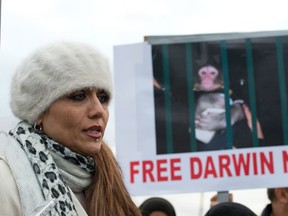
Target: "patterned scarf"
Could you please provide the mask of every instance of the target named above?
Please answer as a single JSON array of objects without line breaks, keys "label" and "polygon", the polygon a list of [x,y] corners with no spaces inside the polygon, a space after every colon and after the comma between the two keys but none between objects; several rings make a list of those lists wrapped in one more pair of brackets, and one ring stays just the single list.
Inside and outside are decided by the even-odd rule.
[{"label": "patterned scarf", "polygon": [[93,175],[95,171],[95,167],[93,159],[82,156],[57,143],[44,134],[37,133],[31,126],[31,125],[25,122],[20,122],[16,127],[8,133],[17,140],[23,150],[25,151],[33,169],[43,193],[45,200],[56,200],[57,204],[51,211],[51,215],[72,215],[74,216],[78,214],[72,201],[72,197],[68,187],[53,159],[50,152],[59,156],[65,160],[70,162]]}]

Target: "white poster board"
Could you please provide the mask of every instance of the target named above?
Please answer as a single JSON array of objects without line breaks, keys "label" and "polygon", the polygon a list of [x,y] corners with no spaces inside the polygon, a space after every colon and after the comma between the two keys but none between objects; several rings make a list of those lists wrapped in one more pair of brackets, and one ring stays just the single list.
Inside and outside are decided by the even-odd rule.
[{"label": "white poster board", "polygon": [[250,148],[219,150],[196,152],[182,152],[159,154],[156,149],[156,140],[155,109],[153,87],[153,69],[151,45],[146,42],[143,43],[119,46],[114,47],[115,109],[115,119],[116,123],[115,128],[116,148],[117,156],[124,174],[125,181],[132,195],[147,195],[200,192],[209,191],[218,191],[270,187],[287,186],[288,178],[288,147],[284,145],[270,146],[263,146],[255,148]]}]

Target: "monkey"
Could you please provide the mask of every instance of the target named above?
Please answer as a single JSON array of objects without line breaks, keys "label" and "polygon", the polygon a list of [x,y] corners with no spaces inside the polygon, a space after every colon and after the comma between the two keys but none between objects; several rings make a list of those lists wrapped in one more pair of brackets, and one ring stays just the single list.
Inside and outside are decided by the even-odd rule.
[{"label": "monkey", "polygon": [[[209,64],[202,66],[198,71],[199,82],[194,87],[195,92],[202,93],[196,98],[195,111],[196,138],[204,143],[209,143],[213,137],[216,131],[224,130],[226,127],[225,100],[225,96],[223,93],[223,80],[221,77],[217,68]],[[229,98],[230,107],[231,115],[231,125],[234,125],[235,123],[244,119],[244,113],[241,104],[244,101],[238,100],[233,102],[231,98]]]}]

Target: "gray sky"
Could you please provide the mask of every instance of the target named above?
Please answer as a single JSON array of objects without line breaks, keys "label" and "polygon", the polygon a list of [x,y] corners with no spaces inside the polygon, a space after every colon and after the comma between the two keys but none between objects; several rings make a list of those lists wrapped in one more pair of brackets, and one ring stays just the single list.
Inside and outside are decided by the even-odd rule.
[{"label": "gray sky", "polygon": [[[107,0],[103,1],[89,0],[2,0],[2,24],[0,56],[0,96],[1,100],[0,117],[11,115],[9,104],[9,89],[11,77],[16,67],[21,59],[36,48],[49,42],[57,40],[73,40],[86,42],[97,46],[109,59],[113,70],[113,46],[142,42],[145,35],[175,35],[232,32],[243,32],[277,30],[288,30],[287,0],[176,0],[147,0],[143,1],[135,0]],[[201,194],[185,194],[164,196],[174,204],[179,216],[198,215],[201,211],[201,200],[204,201],[203,209],[204,213],[209,207],[210,198],[214,192]],[[234,200],[245,204],[259,214],[267,201],[265,189],[252,190],[232,191],[234,195]],[[107,129],[106,138],[113,148],[114,136],[114,108],[112,102],[110,122]],[[140,204],[146,197],[134,197],[135,203]]]}]

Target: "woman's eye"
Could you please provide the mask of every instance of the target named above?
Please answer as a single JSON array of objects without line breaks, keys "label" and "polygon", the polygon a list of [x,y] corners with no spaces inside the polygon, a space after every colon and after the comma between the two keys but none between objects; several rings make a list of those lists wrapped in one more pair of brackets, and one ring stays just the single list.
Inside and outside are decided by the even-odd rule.
[{"label": "woman's eye", "polygon": [[106,92],[101,92],[100,94],[99,92],[98,98],[101,103],[108,103],[110,98],[108,93]]},{"label": "woman's eye", "polygon": [[80,101],[84,100],[86,97],[85,91],[78,91],[80,92],[76,92],[70,95],[69,98],[73,100]]}]

